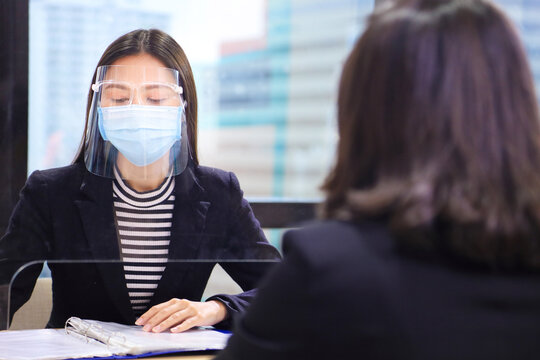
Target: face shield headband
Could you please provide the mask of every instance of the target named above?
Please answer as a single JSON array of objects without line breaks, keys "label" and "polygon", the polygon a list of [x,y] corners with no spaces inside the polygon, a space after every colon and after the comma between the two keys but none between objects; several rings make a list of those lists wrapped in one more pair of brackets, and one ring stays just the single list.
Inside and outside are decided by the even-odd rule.
[{"label": "face shield headband", "polygon": [[89,115],[85,146],[85,163],[88,170],[95,175],[114,178],[114,167],[126,180],[152,178],[165,174],[179,175],[185,168],[189,158],[187,131],[183,90],[179,83],[179,76],[176,70],[167,68],[112,65],[98,67],[95,82],[92,86],[93,96]]}]

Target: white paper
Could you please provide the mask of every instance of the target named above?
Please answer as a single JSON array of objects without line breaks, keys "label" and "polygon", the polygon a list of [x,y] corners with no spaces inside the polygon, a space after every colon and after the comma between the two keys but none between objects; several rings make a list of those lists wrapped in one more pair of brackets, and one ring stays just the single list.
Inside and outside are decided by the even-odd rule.
[{"label": "white paper", "polygon": [[41,329],[37,330],[28,330],[6,331],[0,332],[0,359],[5,360],[49,360],[64,359],[72,357],[94,357],[92,356],[104,357],[112,355],[108,348],[102,344],[91,342],[86,342],[80,339],[66,334],[64,329]]},{"label": "white paper", "polygon": [[199,328],[175,334],[169,332],[159,333],[152,333],[144,332],[141,327],[89,320],[83,320],[83,322],[95,325],[94,331],[98,328],[109,334],[114,333],[115,337],[122,338],[122,348],[108,346],[104,344],[84,337],[66,333],[66,329],[48,329],[5,331],[0,332],[0,360],[55,360],[68,358],[105,357],[115,355],[136,355],[160,351],[166,352],[183,351],[214,350],[223,349],[230,335],[225,333],[212,330]]},{"label": "white paper", "polygon": [[141,326],[129,325],[125,325],[116,323],[102,322],[91,320],[84,320],[90,323],[98,325],[108,332],[112,332],[125,337],[126,354],[138,354],[155,351],[179,350],[192,351],[224,348],[230,335],[218,331],[198,328],[180,333],[172,333],[168,332],[158,333],[151,333],[143,331]]}]

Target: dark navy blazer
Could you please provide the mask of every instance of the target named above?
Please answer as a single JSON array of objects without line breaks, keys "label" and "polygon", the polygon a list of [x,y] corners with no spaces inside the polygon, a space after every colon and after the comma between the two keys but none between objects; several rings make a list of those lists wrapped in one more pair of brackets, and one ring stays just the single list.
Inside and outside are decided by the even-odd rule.
[{"label": "dark navy blazer", "polygon": [[[66,167],[34,172],[28,179],[12,215],[6,235],[0,240],[0,278],[2,283],[8,283],[12,275],[21,264],[35,260],[48,260],[53,280],[53,308],[48,327],[62,327],[69,316],[132,324],[136,320],[131,308],[122,267],[118,262],[120,255],[113,210],[112,179],[96,176],[88,172],[82,163]],[[241,190],[234,174],[207,167],[192,166],[176,177],[174,210],[168,259],[179,261],[169,261],[152,299],[151,306],[176,297],[199,301],[214,265],[219,262],[245,292],[237,295],[219,295],[215,297],[225,303],[230,317],[219,325],[228,326],[234,316],[245,308],[253,296],[255,284],[272,263],[280,259],[278,251],[268,243]],[[28,299],[41,268],[40,264],[19,271],[12,286],[10,311],[11,315]],[[264,262],[250,261],[261,259],[271,260]],[[89,258],[98,263],[88,263]]]},{"label": "dark navy blazer", "polygon": [[317,359],[336,359],[455,360],[536,359],[540,358],[540,275],[533,273],[508,273],[476,268],[448,256],[436,255],[429,259],[412,257],[399,250],[385,223],[371,223],[355,224],[333,221],[315,223],[303,229],[287,232],[283,241],[284,260],[272,269],[265,280],[260,283],[257,295],[247,311],[239,318],[226,349],[217,356],[216,360]]}]

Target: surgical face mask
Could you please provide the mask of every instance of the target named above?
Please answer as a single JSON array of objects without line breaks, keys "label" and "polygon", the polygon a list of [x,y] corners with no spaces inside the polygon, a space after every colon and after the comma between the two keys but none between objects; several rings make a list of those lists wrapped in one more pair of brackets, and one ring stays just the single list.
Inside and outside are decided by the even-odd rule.
[{"label": "surgical face mask", "polygon": [[181,141],[181,116],[183,111],[183,107],[137,105],[128,105],[124,106],[98,107],[98,124],[100,133],[103,139],[111,142],[113,146],[131,162],[137,166],[144,166],[153,163],[165,155],[176,141]]}]

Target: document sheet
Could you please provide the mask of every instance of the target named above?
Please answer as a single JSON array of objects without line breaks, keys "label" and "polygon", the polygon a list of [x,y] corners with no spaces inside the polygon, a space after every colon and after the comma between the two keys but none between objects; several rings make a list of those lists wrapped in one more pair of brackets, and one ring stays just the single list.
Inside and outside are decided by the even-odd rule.
[{"label": "document sheet", "polygon": [[53,360],[70,358],[115,357],[123,356],[130,357],[140,357],[157,353],[166,353],[187,351],[218,350],[224,348],[230,334],[206,328],[198,328],[175,334],[169,332],[159,333],[152,333],[144,332],[140,326],[95,321],[72,318],[67,324],[65,329],[49,329],[6,331],[0,332],[0,360]]}]

